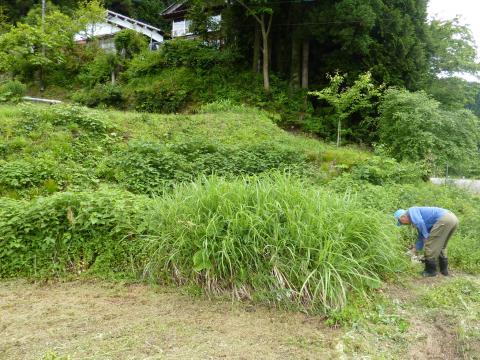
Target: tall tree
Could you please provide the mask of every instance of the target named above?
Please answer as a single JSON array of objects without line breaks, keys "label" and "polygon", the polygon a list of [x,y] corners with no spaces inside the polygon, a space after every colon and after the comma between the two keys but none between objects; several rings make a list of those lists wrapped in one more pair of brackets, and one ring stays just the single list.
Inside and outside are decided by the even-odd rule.
[{"label": "tall tree", "polygon": [[[1,0],[1,6],[4,7],[5,13],[8,17],[10,22],[14,24],[22,20],[22,18],[26,16],[32,8],[41,6],[41,1],[37,0]],[[47,7],[51,7],[52,5],[57,8],[62,12],[69,15],[72,15],[77,7],[85,1],[81,0],[49,0],[47,3]]]},{"label": "tall tree", "polygon": [[99,2],[95,0],[82,5],[73,18],[66,15],[53,6],[48,7],[44,22],[43,22],[38,8],[33,8],[22,23],[18,23],[6,33],[0,35],[0,71],[8,73],[13,77],[21,74],[28,81],[33,74],[44,68],[57,66],[66,63],[67,54],[73,50],[73,40],[74,34],[83,29],[90,23],[104,17],[104,9],[99,6]]},{"label": "tall tree", "polygon": [[306,1],[302,2],[294,2],[290,3],[288,8],[282,10],[288,13],[288,26],[283,35],[284,39],[290,39],[291,49],[290,78],[292,88],[308,88],[309,64],[310,53],[311,29],[313,26],[310,21],[315,22],[315,19],[310,19],[309,14],[316,7],[313,2]]},{"label": "tall tree", "polygon": [[134,8],[132,0],[105,0],[105,7],[110,10],[120,13],[127,16],[133,16],[134,10]]},{"label": "tall tree", "polygon": [[375,7],[377,15],[376,22],[371,34],[373,40],[366,63],[372,70],[372,74],[377,80],[381,80],[390,85],[399,85],[411,90],[416,90],[424,87],[429,77],[429,55],[427,51],[428,34],[427,30],[427,0],[385,0],[376,2]]},{"label": "tall tree", "polygon": [[130,16],[136,19],[144,22],[150,25],[160,28],[164,30],[169,28],[170,24],[167,20],[163,19],[159,14],[169,5],[170,1],[166,0],[133,0],[132,5],[130,12]]},{"label": "tall tree", "polygon": [[477,53],[474,39],[471,30],[466,26],[461,24],[458,18],[446,21],[434,20],[431,21],[428,28],[430,61],[430,66],[433,77],[440,74],[447,75],[451,75],[455,73],[460,72],[475,74],[480,70],[480,65],[476,60]]},{"label": "tall tree", "polygon": [[310,41],[308,38],[304,38],[302,42],[302,76],[301,87],[304,89],[308,89],[309,85],[309,67],[310,45]]},{"label": "tall tree", "polygon": [[270,77],[269,73],[270,69],[270,45],[269,40],[273,19],[273,15],[274,11],[272,7],[268,6],[269,0],[233,0],[246,9],[248,15],[252,16],[259,25],[260,27],[262,42],[262,63],[264,87],[266,92],[270,92]]},{"label": "tall tree", "polygon": [[480,84],[476,83],[470,83],[465,80],[458,77],[441,77],[433,80],[426,89],[435,99],[441,103],[443,108],[450,109],[460,109],[465,107],[473,109],[478,94],[480,89]]},{"label": "tall tree", "polygon": [[435,165],[454,167],[458,170],[471,159],[475,159],[478,165],[479,119],[469,111],[463,109],[454,111],[441,109],[440,104],[423,91],[415,92],[410,92],[406,90],[391,88],[385,92],[380,106],[379,127],[380,142],[384,144],[391,155],[399,160],[417,161],[422,160],[430,160]]}]

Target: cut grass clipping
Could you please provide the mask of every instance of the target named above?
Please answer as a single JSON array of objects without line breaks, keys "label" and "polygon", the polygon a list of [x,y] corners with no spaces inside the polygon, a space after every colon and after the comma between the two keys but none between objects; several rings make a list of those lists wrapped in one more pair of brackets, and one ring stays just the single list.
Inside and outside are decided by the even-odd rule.
[{"label": "cut grass clipping", "polygon": [[236,298],[292,307],[306,311],[326,313],[345,307],[349,295],[367,296],[369,291],[380,286],[382,280],[407,267],[395,226],[388,214],[365,208],[356,197],[315,188],[292,176],[281,174],[247,177],[231,181],[216,177],[204,178],[190,184],[179,185],[162,197],[152,199],[119,191],[105,190],[96,192],[62,193],[30,201],[0,199],[0,260],[0,276],[62,276],[71,272],[81,272],[106,278],[144,276],[154,281],[199,286],[210,294],[230,294]]}]

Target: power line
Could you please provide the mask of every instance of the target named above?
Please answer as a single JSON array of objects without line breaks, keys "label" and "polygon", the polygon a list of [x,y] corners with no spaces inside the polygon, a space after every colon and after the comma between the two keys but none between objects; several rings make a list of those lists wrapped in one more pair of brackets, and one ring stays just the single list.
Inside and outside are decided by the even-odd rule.
[{"label": "power line", "polygon": [[[273,22],[272,27],[279,26],[286,26],[284,27],[292,26],[296,26],[317,25],[342,24],[359,24],[364,23],[364,21],[358,20],[351,20],[349,21],[335,21],[313,22],[291,23],[274,23]],[[393,18],[389,19],[385,19],[385,17],[383,23],[390,23],[398,19],[393,19]],[[253,24],[251,25],[237,25],[234,27],[252,27],[257,26]],[[375,21],[376,25],[377,21]]]}]

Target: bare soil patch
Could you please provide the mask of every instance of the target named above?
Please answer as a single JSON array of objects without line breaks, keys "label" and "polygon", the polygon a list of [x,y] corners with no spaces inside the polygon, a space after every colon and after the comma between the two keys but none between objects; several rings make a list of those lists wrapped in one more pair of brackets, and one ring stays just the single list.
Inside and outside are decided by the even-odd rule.
[{"label": "bare soil patch", "polygon": [[[411,280],[408,284],[404,284],[401,286],[391,286],[388,292],[390,297],[410,305],[409,309],[401,314],[410,322],[409,337],[412,341],[404,358],[414,360],[442,360],[473,359],[469,356],[462,353],[462,345],[458,335],[458,323],[455,314],[448,314],[442,311],[421,308],[417,302],[419,297],[438,286],[441,286],[453,280],[456,276],[469,278],[468,275],[452,272],[452,275],[448,277],[440,276],[429,278],[419,278]],[[476,346],[480,344],[469,344],[472,346]]]},{"label": "bare soil patch", "polygon": [[411,345],[407,359],[415,360],[446,360],[463,359],[464,357],[457,351],[458,347],[457,345],[458,341],[455,332],[455,324],[443,317],[439,317],[432,323],[427,322],[423,317],[410,319],[411,323],[411,332],[416,335],[416,342]]}]

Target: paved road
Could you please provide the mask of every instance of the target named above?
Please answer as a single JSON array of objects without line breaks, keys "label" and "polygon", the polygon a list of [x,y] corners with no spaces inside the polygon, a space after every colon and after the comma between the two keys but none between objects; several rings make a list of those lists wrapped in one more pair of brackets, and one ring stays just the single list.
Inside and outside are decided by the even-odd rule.
[{"label": "paved road", "polygon": [[446,178],[430,178],[430,180],[433,184],[440,185],[446,185],[444,184],[458,186],[458,187],[467,189],[475,193],[480,193],[480,180],[462,179],[453,179],[449,178],[446,182]]}]

